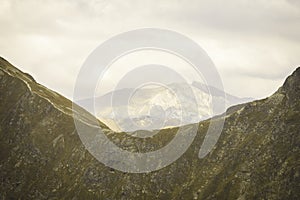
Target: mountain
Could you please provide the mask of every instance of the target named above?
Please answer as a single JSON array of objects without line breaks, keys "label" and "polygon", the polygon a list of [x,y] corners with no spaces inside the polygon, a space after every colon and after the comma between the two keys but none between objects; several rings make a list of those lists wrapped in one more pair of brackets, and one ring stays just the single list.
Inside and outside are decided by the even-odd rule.
[{"label": "mountain", "polygon": [[[173,83],[168,85],[149,88],[140,88],[136,90],[132,88],[126,88],[117,90],[95,98],[95,104],[94,103],[94,99],[86,99],[75,102],[93,114],[94,114],[111,129],[118,132],[131,132],[139,130],[153,130],[170,127],[176,127],[198,122],[220,114],[225,112],[227,108],[234,105],[241,104],[254,100],[250,98],[241,98],[233,96],[213,87],[209,87],[199,82],[194,82],[190,85],[186,83]],[[182,109],[188,113],[186,118],[182,120]],[[213,99],[214,97],[216,110],[213,111],[212,97]],[[192,89],[193,97],[187,90]],[[95,105],[95,111],[93,109],[92,105]],[[180,98],[176,96],[180,94]]]},{"label": "mountain", "polygon": [[[152,137],[146,138],[131,137],[124,133],[115,133],[99,122],[85,110],[78,108],[76,116],[72,116],[72,103],[60,95],[36,83],[32,77],[14,67],[3,59],[0,59],[0,187],[0,199],[240,199],[300,199],[300,126],[299,119],[300,106],[299,95],[300,67],[287,79],[283,86],[274,94],[268,98],[229,108],[225,114],[210,119],[215,120],[225,119],[225,123],[220,137],[216,145],[208,155],[200,159],[198,154],[211,120],[201,121],[198,125],[199,129],[192,144],[180,158],[168,166],[159,170],[147,173],[127,173],[112,169],[97,161],[83,145],[75,129],[74,120],[84,126],[91,127],[96,126],[98,122],[108,138],[123,149],[134,152],[159,149],[170,141],[179,128],[164,129]],[[188,132],[191,124],[180,128]]]}]

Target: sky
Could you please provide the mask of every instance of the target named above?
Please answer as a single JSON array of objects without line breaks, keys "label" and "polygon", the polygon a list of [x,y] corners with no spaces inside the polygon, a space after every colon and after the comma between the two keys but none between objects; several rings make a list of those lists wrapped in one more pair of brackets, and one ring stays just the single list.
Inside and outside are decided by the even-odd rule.
[{"label": "sky", "polygon": [[[0,0],[0,55],[20,69],[30,74],[40,83],[72,99],[76,78],[82,65],[91,52],[102,43],[115,35],[131,30],[148,27],[172,30],[187,36],[199,44],[207,53],[214,63],[222,79],[225,91],[235,96],[244,97],[263,98],[269,96],[281,86],[287,76],[293,72],[300,63],[300,1],[294,0],[229,0],[225,1],[215,0],[208,1],[192,0],[163,0],[159,1],[147,0],[76,0],[72,1],[62,0],[29,0],[25,1],[13,0]],[[105,87],[108,92],[109,84],[109,75]]]}]

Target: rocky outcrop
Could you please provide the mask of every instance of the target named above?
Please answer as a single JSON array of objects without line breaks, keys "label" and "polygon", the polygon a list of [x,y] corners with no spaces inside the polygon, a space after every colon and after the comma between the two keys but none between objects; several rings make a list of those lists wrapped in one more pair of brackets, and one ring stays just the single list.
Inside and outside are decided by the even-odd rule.
[{"label": "rocky outcrop", "polygon": [[[225,118],[225,124],[221,135],[214,149],[203,159],[198,159],[198,153],[209,124],[209,120],[199,123],[199,129],[194,141],[187,151],[177,161],[162,169],[151,173],[137,174],[124,173],[110,168],[97,161],[84,147],[75,129],[71,102],[60,95],[36,83],[32,77],[20,71],[3,59],[0,60],[0,199],[300,199],[300,140],[299,136],[300,124],[299,86],[300,72],[299,68],[289,77],[281,88],[271,97],[232,108],[227,114],[220,116]],[[123,148],[129,151],[141,151],[152,150],[162,147],[173,137],[177,129],[169,129],[163,130],[151,138],[144,139],[138,138],[132,138],[124,133],[115,133],[99,122],[102,128],[110,139]],[[90,127],[95,119],[82,109],[76,120]]]}]

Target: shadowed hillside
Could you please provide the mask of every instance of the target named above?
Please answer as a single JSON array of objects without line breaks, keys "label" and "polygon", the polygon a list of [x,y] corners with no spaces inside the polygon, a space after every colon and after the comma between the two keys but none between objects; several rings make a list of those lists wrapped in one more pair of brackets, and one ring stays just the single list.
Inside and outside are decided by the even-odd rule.
[{"label": "shadowed hillside", "polygon": [[[99,162],[85,149],[75,129],[71,102],[62,96],[36,83],[31,76],[20,71],[0,57],[0,199],[184,199],[300,199],[300,139],[299,135],[300,125],[300,85],[300,67],[287,79],[283,86],[269,98],[230,108],[228,113],[221,116],[226,118],[224,128],[216,146],[204,159],[199,159],[198,154],[210,121],[208,120],[199,123],[199,129],[194,141],[187,151],[177,161],[162,169],[154,172],[142,174],[133,174],[117,171],[106,166]],[[100,123],[106,135],[116,144],[129,151],[136,152],[144,152],[157,149],[168,143],[175,135],[177,128],[162,130],[154,136],[149,138],[137,138],[131,137],[124,133],[115,133],[108,129],[104,124]],[[81,109],[75,120],[87,126],[93,127],[95,119],[85,111]],[[189,124],[184,129],[189,131]]]}]

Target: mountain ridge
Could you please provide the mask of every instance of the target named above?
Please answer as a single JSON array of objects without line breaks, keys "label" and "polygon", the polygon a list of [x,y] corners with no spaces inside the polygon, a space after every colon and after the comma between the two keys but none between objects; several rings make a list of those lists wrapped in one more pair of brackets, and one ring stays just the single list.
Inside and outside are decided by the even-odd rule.
[{"label": "mountain ridge", "polygon": [[[104,165],[96,160],[83,145],[76,131],[73,117],[57,109],[43,97],[51,98],[59,108],[68,113],[72,107],[72,103],[61,96],[57,96],[28,78],[29,85],[38,95],[28,89],[27,85],[21,78],[26,75],[16,71],[16,77],[9,75],[5,70],[9,64],[13,72],[17,70],[7,62],[0,60],[0,125],[0,199],[7,199],[241,199],[300,199],[300,168],[299,157],[300,153],[299,120],[300,113],[299,96],[299,68],[287,79],[282,87],[270,97],[230,108],[226,114],[215,117],[211,120],[225,119],[225,124],[218,142],[209,154],[203,159],[198,159],[198,153],[210,123],[209,119],[199,123],[197,135],[189,148],[180,158],[170,165],[160,170],[143,174],[131,174],[115,170]],[[115,133],[103,126],[108,138],[123,149],[133,152],[146,152],[161,148],[176,134],[177,128],[162,130],[152,137],[144,139],[131,137],[124,133]],[[188,131],[189,125],[185,125],[183,129]],[[83,116],[84,120],[88,121],[89,117]]]}]

